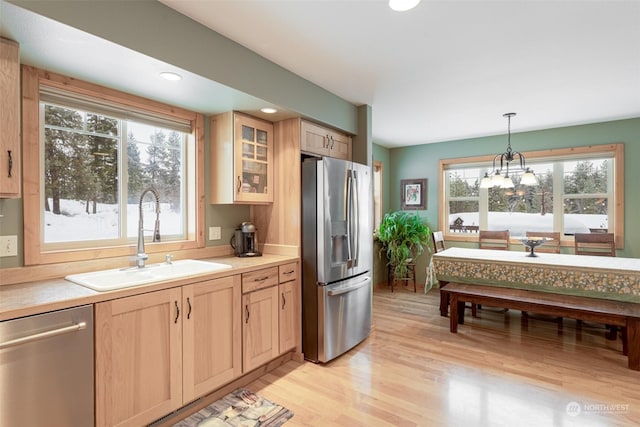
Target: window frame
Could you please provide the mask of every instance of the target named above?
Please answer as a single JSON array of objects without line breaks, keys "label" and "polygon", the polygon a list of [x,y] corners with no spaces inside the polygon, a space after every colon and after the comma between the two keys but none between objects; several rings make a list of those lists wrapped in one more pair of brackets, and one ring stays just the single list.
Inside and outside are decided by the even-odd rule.
[{"label": "window frame", "polygon": [[[373,221],[374,229],[374,235],[378,232],[380,223],[381,223],[383,216],[383,163],[379,161],[373,160],[373,171],[372,175],[373,179],[372,186],[374,189],[373,205],[374,223]],[[379,197],[377,201],[375,195],[375,189],[377,188]]]},{"label": "window frame", "polygon": [[42,163],[40,149],[40,87],[51,87],[116,104],[122,107],[176,119],[190,121],[192,130],[187,143],[193,146],[188,150],[188,160],[195,169],[187,187],[186,195],[192,202],[188,203],[185,215],[188,221],[185,240],[166,242],[148,243],[145,248],[148,254],[163,253],[204,247],[204,118],[201,114],[58,74],[30,66],[22,65],[22,146],[24,163],[29,165],[23,169],[24,243],[24,266],[110,258],[136,255],[136,243],[131,243],[87,248],[46,250],[42,245],[41,214],[41,175]]},{"label": "window frame", "polygon": [[[599,156],[599,155],[613,157],[615,162],[615,166],[613,174],[613,209],[614,229],[610,231],[614,233],[617,249],[624,249],[624,143],[614,143],[613,144],[595,145],[524,152],[524,156],[529,160],[547,161],[554,161],[561,157],[565,160],[581,160],[585,158]],[[478,242],[478,235],[474,233],[454,233],[450,232],[446,214],[448,201],[445,175],[448,170],[460,165],[477,165],[482,168],[486,165],[491,165],[494,155],[486,155],[460,158],[444,159],[439,160],[438,223],[439,229],[442,230],[447,240],[463,242]],[[561,246],[574,247],[573,237],[562,235]],[[482,203],[480,203],[480,215],[482,215]]]}]

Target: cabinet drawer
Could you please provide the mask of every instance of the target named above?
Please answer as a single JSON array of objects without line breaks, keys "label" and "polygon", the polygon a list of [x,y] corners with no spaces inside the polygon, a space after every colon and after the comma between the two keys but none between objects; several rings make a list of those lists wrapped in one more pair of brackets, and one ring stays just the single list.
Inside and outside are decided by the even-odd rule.
[{"label": "cabinet drawer", "polygon": [[293,263],[285,264],[278,267],[279,271],[279,282],[282,283],[293,280],[297,279],[298,267],[298,263]]},{"label": "cabinet drawer", "polygon": [[242,292],[246,293],[276,285],[278,284],[278,267],[274,267],[270,268],[264,269],[242,274]]}]

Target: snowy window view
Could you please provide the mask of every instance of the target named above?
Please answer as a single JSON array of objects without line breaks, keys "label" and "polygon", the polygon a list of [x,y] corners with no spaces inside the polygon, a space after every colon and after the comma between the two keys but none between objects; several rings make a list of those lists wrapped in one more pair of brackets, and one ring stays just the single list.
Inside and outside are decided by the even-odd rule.
[{"label": "snowy window view", "polygon": [[[43,243],[51,244],[86,242],[94,246],[95,242],[124,243],[134,240],[137,235],[140,196],[145,189],[151,187],[157,190],[160,197],[160,232],[162,241],[185,238],[185,174],[186,134],[157,125],[139,122],[50,103],[42,103],[41,110],[44,117],[43,133],[44,167],[42,181],[44,186],[43,213]],[[155,220],[155,200],[149,195],[142,204],[145,228],[152,228]]]},{"label": "snowy window view", "polygon": [[509,229],[511,236],[522,236],[528,231],[560,232],[565,235],[602,231],[607,232],[613,229],[613,176],[614,158],[599,157],[576,160],[565,159],[551,162],[526,163],[534,170],[538,183],[534,186],[520,185],[521,175],[513,174],[514,188],[493,187],[486,189],[480,188],[480,181],[487,168],[478,166],[468,167],[458,165],[447,170],[445,175],[446,197],[450,233],[477,233],[479,229],[496,230]]}]

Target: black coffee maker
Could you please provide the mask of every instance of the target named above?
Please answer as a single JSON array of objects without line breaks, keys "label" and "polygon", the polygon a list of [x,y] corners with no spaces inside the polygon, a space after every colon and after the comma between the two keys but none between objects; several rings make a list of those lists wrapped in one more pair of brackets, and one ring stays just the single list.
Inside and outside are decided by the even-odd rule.
[{"label": "black coffee maker", "polygon": [[231,239],[230,243],[234,250],[237,257],[250,257],[261,256],[261,254],[258,250],[257,231],[254,225],[249,222],[243,222],[235,232]]}]

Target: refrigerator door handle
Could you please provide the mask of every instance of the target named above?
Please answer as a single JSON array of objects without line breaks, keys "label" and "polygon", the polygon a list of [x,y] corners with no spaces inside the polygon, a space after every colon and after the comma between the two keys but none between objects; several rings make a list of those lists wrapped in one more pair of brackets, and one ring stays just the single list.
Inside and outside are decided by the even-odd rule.
[{"label": "refrigerator door handle", "polygon": [[359,220],[358,222],[359,214],[359,199],[358,178],[356,170],[352,170],[354,184],[353,185],[352,197],[353,209],[352,211],[353,215],[351,223],[352,227],[352,236],[354,249],[353,260],[353,266],[357,266],[359,258],[360,243]]},{"label": "refrigerator door handle", "polygon": [[363,287],[368,285],[371,280],[371,278],[367,277],[367,278],[358,283],[355,284],[347,287],[341,288],[334,290],[329,290],[327,293],[328,296],[336,296],[338,295],[347,293]]},{"label": "refrigerator door handle", "polygon": [[353,192],[352,171],[347,169],[347,181],[346,204],[346,221],[347,243],[347,262],[348,268],[352,267],[353,254],[352,252],[353,248],[352,235],[352,202]]}]

